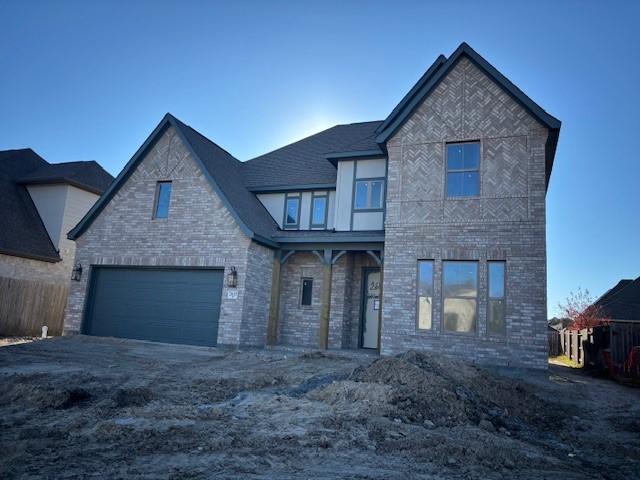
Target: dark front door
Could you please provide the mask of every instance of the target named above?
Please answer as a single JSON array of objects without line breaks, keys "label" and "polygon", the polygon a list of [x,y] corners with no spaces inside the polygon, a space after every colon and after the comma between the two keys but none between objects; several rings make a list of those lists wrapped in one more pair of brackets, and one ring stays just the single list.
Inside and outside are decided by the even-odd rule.
[{"label": "dark front door", "polygon": [[216,346],[223,279],[223,270],[203,269],[93,267],[91,275],[91,285],[83,332],[90,335],[119,337],[173,343]]},{"label": "dark front door", "polygon": [[376,268],[367,268],[363,270],[363,276],[361,316],[361,344],[362,348],[378,349],[379,345],[378,341],[380,314],[380,294],[381,290],[380,281],[380,269]]}]

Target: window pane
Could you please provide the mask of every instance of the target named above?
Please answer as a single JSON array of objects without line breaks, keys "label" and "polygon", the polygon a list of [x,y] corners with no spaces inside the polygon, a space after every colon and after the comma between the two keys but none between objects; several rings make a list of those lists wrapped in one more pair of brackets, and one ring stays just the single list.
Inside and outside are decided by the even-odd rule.
[{"label": "window pane", "polygon": [[447,197],[458,197],[463,195],[463,185],[464,173],[447,173]]},{"label": "window pane", "polygon": [[302,281],[301,305],[308,306],[312,304],[312,290],[313,280],[309,278],[302,279]]},{"label": "window pane", "polygon": [[383,181],[370,181],[371,189],[371,203],[368,208],[382,208],[382,195]]},{"label": "window pane", "polygon": [[489,294],[490,298],[502,298],[505,296],[504,289],[504,284],[505,280],[504,276],[505,272],[505,266],[503,262],[489,262]]},{"label": "window pane", "polygon": [[476,326],[476,303],[475,299],[446,298],[444,302],[444,322],[445,330],[455,332],[462,332],[466,333],[475,332]]},{"label": "window pane", "polygon": [[356,182],[356,189],[355,208],[361,209],[363,208],[367,208],[368,200],[368,182]]},{"label": "window pane", "polygon": [[479,176],[478,172],[466,172],[457,175],[463,175],[463,179],[462,196],[479,196]]},{"label": "window pane", "polygon": [[464,165],[463,158],[463,146],[459,144],[454,145],[447,145],[447,169],[449,170],[462,169]]},{"label": "window pane", "polygon": [[478,169],[480,160],[480,147],[479,143],[467,143],[463,145],[464,167],[466,169]]},{"label": "window pane", "polygon": [[432,296],[433,292],[433,261],[419,261],[418,284],[418,294],[421,295]]},{"label": "window pane", "polygon": [[325,223],[326,201],[326,197],[315,197],[313,203],[312,225],[322,225]]},{"label": "window pane", "polygon": [[432,327],[432,296],[418,296],[418,329],[430,330]]},{"label": "window pane", "polygon": [[489,334],[506,335],[505,307],[504,300],[493,300],[493,299],[489,301],[488,330]]},{"label": "window pane", "polygon": [[157,202],[155,214],[155,218],[168,218],[169,207],[171,191],[171,182],[160,182],[158,185]]},{"label": "window pane", "polygon": [[432,329],[433,293],[433,261],[418,261],[418,283],[417,287],[418,293],[418,329]]},{"label": "window pane", "polygon": [[477,262],[443,262],[443,285],[444,291],[443,293],[445,297],[477,297]]},{"label": "window pane", "polygon": [[287,208],[286,225],[296,225],[298,222],[299,198],[287,198]]}]

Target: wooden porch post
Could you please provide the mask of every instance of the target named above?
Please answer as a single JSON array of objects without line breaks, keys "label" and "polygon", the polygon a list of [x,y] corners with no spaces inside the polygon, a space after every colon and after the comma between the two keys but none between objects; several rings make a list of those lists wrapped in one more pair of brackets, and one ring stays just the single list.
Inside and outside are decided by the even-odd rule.
[{"label": "wooden porch post", "polygon": [[319,345],[321,349],[327,349],[328,347],[330,310],[332,274],[332,250],[328,249],[324,249],[323,270],[323,279],[321,295],[320,325],[319,328]]},{"label": "wooden porch post", "polygon": [[281,282],[281,252],[277,251],[274,257],[272,272],[272,282],[271,295],[267,333],[267,345],[277,345],[278,333],[279,305]]},{"label": "wooden porch post", "polygon": [[383,290],[384,280],[384,264],[381,260],[380,267],[380,286],[379,299],[378,322],[378,352],[382,351],[381,350],[381,342],[382,320],[383,300],[384,288]]}]

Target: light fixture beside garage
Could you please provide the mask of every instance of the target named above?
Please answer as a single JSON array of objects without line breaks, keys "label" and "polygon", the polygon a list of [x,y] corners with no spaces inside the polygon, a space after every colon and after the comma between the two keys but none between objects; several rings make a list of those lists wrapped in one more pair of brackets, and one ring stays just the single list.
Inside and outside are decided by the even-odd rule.
[{"label": "light fixture beside garage", "polygon": [[226,286],[229,288],[237,288],[237,279],[238,275],[237,274],[236,268],[232,266],[230,269],[229,273],[227,275],[226,280]]},{"label": "light fixture beside garage", "polygon": [[77,264],[76,264],[72,270],[71,280],[75,281],[79,281],[81,280],[82,272],[83,269],[81,264],[79,263]]}]

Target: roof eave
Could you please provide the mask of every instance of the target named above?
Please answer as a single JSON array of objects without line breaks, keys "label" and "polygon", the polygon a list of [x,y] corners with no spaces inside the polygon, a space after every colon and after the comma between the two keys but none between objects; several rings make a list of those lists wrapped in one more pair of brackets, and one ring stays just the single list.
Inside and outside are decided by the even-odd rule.
[{"label": "roof eave", "polygon": [[357,158],[385,158],[385,153],[381,148],[368,150],[359,151],[337,152],[328,154],[324,157],[335,166],[336,166],[339,161],[347,160]]},{"label": "roof eave", "polygon": [[100,195],[105,192],[92,186],[86,184],[66,177],[57,177],[55,178],[46,179],[30,180],[20,180],[19,184],[20,183],[26,186],[33,185],[52,185],[67,184],[94,194]]},{"label": "roof eave", "polygon": [[25,252],[22,252],[15,250],[3,248],[0,248],[0,254],[11,256],[36,260],[42,261],[50,263],[56,263],[62,261],[62,258],[59,256],[55,257],[46,255],[42,255]]}]

